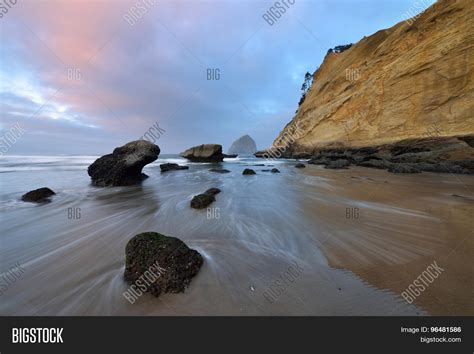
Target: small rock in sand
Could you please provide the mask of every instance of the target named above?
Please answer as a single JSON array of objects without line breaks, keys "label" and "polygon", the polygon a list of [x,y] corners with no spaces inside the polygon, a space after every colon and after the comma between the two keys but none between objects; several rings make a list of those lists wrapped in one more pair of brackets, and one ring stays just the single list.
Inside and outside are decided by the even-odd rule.
[{"label": "small rock in sand", "polygon": [[195,209],[201,209],[205,208],[215,201],[215,199],[214,195],[206,193],[205,193],[194,196],[191,202],[191,207]]},{"label": "small rock in sand", "polygon": [[[165,236],[155,232],[147,232],[134,236],[127,244],[125,250],[126,256],[124,278],[131,286],[140,280],[142,285],[146,284],[145,289],[140,289],[153,295],[158,296],[163,293],[175,293],[184,292],[185,288],[190,284],[191,280],[199,271],[203,263],[203,257],[195,250],[191,249],[183,242],[177,238]],[[144,277],[149,281],[145,282]]]},{"label": "small rock in sand", "polygon": [[173,163],[167,163],[163,164],[160,164],[160,166],[161,172],[165,172],[173,170],[184,170],[189,169],[189,166],[181,166],[177,164]]},{"label": "small rock in sand", "polygon": [[226,169],[220,168],[213,168],[209,169],[210,172],[221,173],[229,173],[230,171]]},{"label": "small rock in sand", "polygon": [[334,160],[329,162],[325,167],[327,169],[346,169],[350,164],[351,163],[347,160],[343,159],[337,159],[339,160]]},{"label": "small rock in sand", "polygon": [[388,169],[388,172],[395,173],[421,173],[421,169],[420,171],[418,168],[403,164],[396,164]]},{"label": "small rock in sand", "polygon": [[207,190],[204,194],[208,194],[213,195],[219,194],[221,191],[220,189],[216,188],[211,188]]},{"label": "small rock in sand", "polygon": [[51,196],[56,194],[55,192],[50,189],[46,187],[42,188],[41,188],[28,192],[21,197],[22,201],[29,202],[42,203],[46,203],[51,201],[50,198]]},{"label": "small rock in sand", "polygon": [[245,169],[242,174],[245,175],[254,175],[257,173],[254,170],[250,169]]}]

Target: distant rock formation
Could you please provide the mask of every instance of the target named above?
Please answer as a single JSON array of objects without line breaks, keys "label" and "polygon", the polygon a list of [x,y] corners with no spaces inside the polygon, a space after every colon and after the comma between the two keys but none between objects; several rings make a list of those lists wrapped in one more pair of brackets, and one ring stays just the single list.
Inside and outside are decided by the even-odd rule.
[{"label": "distant rock formation", "polygon": [[225,156],[222,153],[222,146],[218,144],[201,144],[203,145],[196,146],[188,149],[179,155],[191,161],[196,162],[222,162]]},{"label": "distant rock formation", "polygon": [[138,183],[148,176],[141,173],[144,166],[154,161],[158,158],[161,149],[156,145],[144,140],[138,140],[130,142],[123,146],[115,149],[112,154],[102,156],[89,166],[88,173],[91,178],[94,185],[102,187],[109,186],[126,186],[133,185]]},{"label": "distant rock formation", "polygon": [[[468,144],[474,133],[474,71],[472,67],[472,60],[474,53],[474,27],[471,22],[474,17],[474,2],[470,0],[445,0],[437,2],[420,14],[413,18],[364,38],[357,43],[329,52],[320,66],[313,75],[312,85],[293,119],[286,125],[269,150],[257,152],[257,157],[272,158],[279,157],[310,158],[322,151],[333,151],[349,148],[361,158],[367,151],[355,151],[360,148],[388,146],[386,150],[393,150],[402,145],[407,149],[422,142],[425,153],[417,153],[416,157],[429,163],[444,161],[468,161],[474,158],[474,149]],[[426,165],[423,170],[465,171],[469,167],[464,164],[462,168],[439,168]],[[446,151],[452,149],[450,153],[438,154],[439,161],[430,158],[428,150],[441,150]],[[353,162],[381,166],[380,160]],[[448,140],[456,136],[465,143]],[[331,164],[331,168],[344,167],[343,164]],[[399,154],[393,154],[387,159],[393,159]]]},{"label": "distant rock formation", "polygon": [[257,150],[256,144],[254,140],[248,135],[245,135],[233,142],[228,151],[228,154],[251,155],[253,155]]}]

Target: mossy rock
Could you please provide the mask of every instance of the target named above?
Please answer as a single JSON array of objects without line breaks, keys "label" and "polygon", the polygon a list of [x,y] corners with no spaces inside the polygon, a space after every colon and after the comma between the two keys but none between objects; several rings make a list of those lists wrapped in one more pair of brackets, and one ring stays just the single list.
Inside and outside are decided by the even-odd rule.
[{"label": "mossy rock", "polygon": [[218,188],[211,188],[207,190],[206,190],[204,194],[206,194],[213,195],[213,196],[220,193],[222,191]]},{"label": "mossy rock", "polygon": [[209,193],[202,193],[204,194],[195,195],[191,201],[191,207],[195,209],[201,209],[205,208],[215,201],[215,198],[213,194]]},{"label": "mossy rock", "polygon": [[203,263],[203,257],[195,250],[191,249],[182,241],[174,237],[170,237],[154,232],[146,232],[135,236],[126,244],[126,260],[124,277],[129,284],[135,284],[146,272],[151,270],[155,275],[156,280],[150,284],[146,284],[146,291],[158,297],[161,293],[177,293],[184,292],[186,287],[188,287],[193,277],[197,274]]},{"label": "mossy rock", "polygon": [[245,169],[242,174],[245,175],[254,175],[257,173],[254,170],[250,169]]}]

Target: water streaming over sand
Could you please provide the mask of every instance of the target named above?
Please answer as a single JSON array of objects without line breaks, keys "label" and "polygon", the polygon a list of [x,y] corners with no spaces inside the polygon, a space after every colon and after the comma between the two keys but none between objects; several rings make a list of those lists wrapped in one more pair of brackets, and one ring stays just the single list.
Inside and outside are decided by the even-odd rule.
[{"label": "water streaming over sand", "polygon": [[[443,226],[438,217],[427,210],[410,209],[387,201],[373,202],[339,192],[357,181],[369,193],[387,178],[392,180],[382,188],[397,188],[403,191],[403,179],[415,177],[390,175],[386,172],[363,169],[332,171],[310,165],[304,170],[294,169],[292,161],[265,161],[252,158],[227,159],[221,166],[232,172],[225,174],[212,173],[207,170],[216,165],[188,163],[177,156],[164,156],[143,170],[150,176],[141,186],[131,187],[98,188],[90,185],[86,167],[97,157],[87,156],[4,157],[0,159],[1,203],[0,212],[0,273],[19,261],[26,272],[0,296],[0,315],[151,315],[200,314],[260,315],[280,314],[295,315],[376,315],[424,314],[425,310],[408,304],[394,291],[376,287],[344,267],[344,259],[351,256],[353,262],[377,262],[378,258],[390,265],[404,263],[431,253],[431,246],[439,242],[432,231]],[[154,231],[180,238],[204,256],[205,264],[184,294],[169,294],[157,298],[145,295],[132,305],[121,294],[128,288],[123,278],[125,245],[136,233]],[[262,294],[295,261],[303,270],[275,301],[268,301]],[[211,207],[219,218],[209,218],[207,212],[194,210],[188,207],[192,196],[215,186],[222,190]],[[464,186],[453,176],[423,174],[424,183],[432,183],[433,201],[445,192],[438,185],[462,193]],[[18,201],[23,193],[45,185],[57,193],[50,204],[38,205]],[[367,222],[349,222],[345,217],[346,207],[357,207],[371,216]],[[280,168],[280,175],[260,171],[271,167],[254,166],[257,176],[241,176],[243,168],[262,163]],[[190,165],[189,170],[160,173],[159,163],[176,162]],[[377,233],[398,233],[400,242],[385,242]],[[80,208],[80,219],[70,219],[68,208]],[[368,183],[364,176],[374,176],[377,181]],[[411,188],[412,198],[417,188]]]}]

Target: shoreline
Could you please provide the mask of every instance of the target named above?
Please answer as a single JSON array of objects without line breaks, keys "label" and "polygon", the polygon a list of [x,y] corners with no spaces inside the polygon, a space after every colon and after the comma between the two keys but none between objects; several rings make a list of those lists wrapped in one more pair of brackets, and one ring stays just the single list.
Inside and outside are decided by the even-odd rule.
[{"label": "shoreline", "polygon": [[[59,162],[33,175],[19,166],[14,173],[3,176],[11,189],[4,195],[8,198],[18,195],[40,179],[54,183],[56,194],[52,202],[41,206],[18,204],[4,211],[2,239],[5,265],[12,264],[19,259],[27,271],[20,282],[4,296],[0,312],[18,311],[22,314],[155,315],[351,315],[368,316],[447,314],[471,314],[469,288],[473,272],[470,266],[474,248],[470,239],[456,249],[461,236],[472,226],[472,202],[460,181],[467,186],[474,185],[472,176],[424,173],[416,175],[389,174],[385,171],[355,167],[345,170],[330,170],[313,164],[300,169],[295,161],[276,161],[280,174],[265,173],[257,158],[234,160],[221,164],[231,173],[219,174],[209,172],[211,164],[191,164],[189,170],[162,173],[159,164],[151,164],[144,170],[150,177],[139,186],[127,187],[99,188],[92,186],[87,175]],[[126,244],[134,235],[151,231],[178,238],[205,258],[202,269],[185,293],[163,295],[158,299],[146,294],[132,306],[121,295],[128,285],[123,278]],[[446,270],[413,304],[406,303],[400,294],[433,260]],[[264,293],[294,260],[305,270],[272,302],[264,297]],[[220,212],[209,219],[208,212],[191,209],[189,204],[194,195],[212,187],[217,187],[223,191],[211,206]],[[252,165],[258,174],[243,177],[242,170]],[[80,219],[69,218],[68,210],[80,208]],[[36,302],[41,296],[55,300],[47,303]],[[38,285],[50,283],[47,292]],[[441,258],[453,250],[452,254],[446,261]],[[81,169],[90,163],[84,160]]]},{"label": "shoreline", "polygon": [[301,146],[295,143],[297,136],[288,135],[286,146],[273,147],[255,153],[255,157],[266,159],[291,158],[296,159],[309,159],[308,164],[323,165],[329,169],[346,169],[350,166],[359,166],[387,170],[393,173],[411,173],[429,172],[474,175],[474,135],[469,135],[447,137],[431,136],[414,139],[408,139],[386,144],[363,146],[345,146],[341,144],[335,144],[322,147],[311,147]]}]

